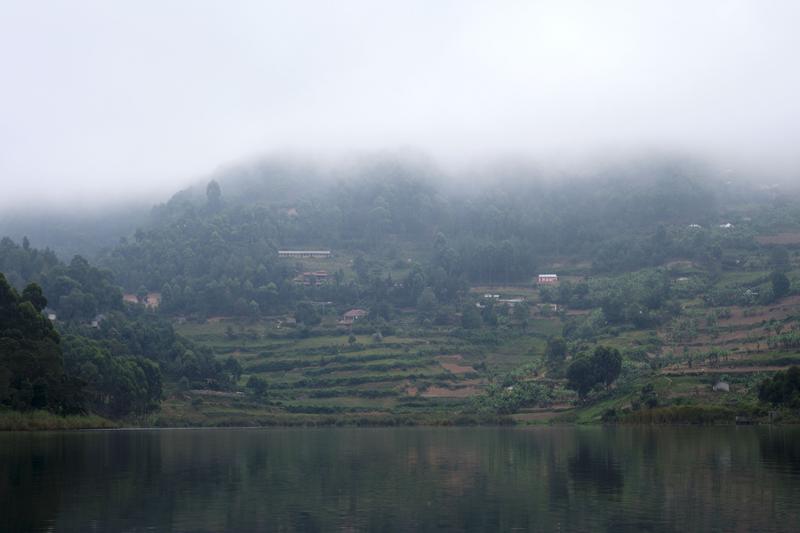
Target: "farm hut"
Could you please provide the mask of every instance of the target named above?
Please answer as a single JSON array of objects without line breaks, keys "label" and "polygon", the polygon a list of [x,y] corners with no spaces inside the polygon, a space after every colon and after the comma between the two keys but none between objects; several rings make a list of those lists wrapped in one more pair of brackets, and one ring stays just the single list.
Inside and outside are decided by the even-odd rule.
[{"label": "farm hut", "polygon": [[718,381],[713,387],[713,391],[716,392],[730,392],[730,387],[729,383],[722,381]]},{"label": "farm hut", "polygon": [[368,313],[366,310],[357,308],[356,309],[352,309],[344,313],[340,322],[344,324],[351,324],[360,319],[364,318]]}]

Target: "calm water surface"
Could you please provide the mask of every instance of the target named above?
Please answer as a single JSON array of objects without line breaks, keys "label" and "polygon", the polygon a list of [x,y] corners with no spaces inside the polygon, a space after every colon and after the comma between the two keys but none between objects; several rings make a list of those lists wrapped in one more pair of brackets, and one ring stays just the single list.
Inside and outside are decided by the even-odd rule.
[{"label": "calm water surface", "polygon": [[800,428],[546,428],[528,429],[362,429],[162,430],[30,433],[0,433],[0,531],[241,531],[392,530],[673,531],[800,531]]}]

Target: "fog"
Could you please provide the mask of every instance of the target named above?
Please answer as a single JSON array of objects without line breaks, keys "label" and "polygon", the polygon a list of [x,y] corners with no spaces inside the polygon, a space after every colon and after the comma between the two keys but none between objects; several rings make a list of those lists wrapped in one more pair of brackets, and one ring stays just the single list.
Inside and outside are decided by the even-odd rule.
[{"label": "fog", "polygon": [[2,209],[67,203],[74,207],[158,199],[239,160],[270,153],[332,157],[355,152],[398,150],[424,154],[454,173],[503,158],[531,160],[557,166],[604,157],[652,152],[688,154],[749,173],[757,181],[761,174],[794,180],[800,159],[795,144],[800,135],[800,71],[796,64],[800,41],[796,27],[800,5],[793,1],[444,2],[148,2],[72,2],[4,2],[0,22],[0,176]]}]

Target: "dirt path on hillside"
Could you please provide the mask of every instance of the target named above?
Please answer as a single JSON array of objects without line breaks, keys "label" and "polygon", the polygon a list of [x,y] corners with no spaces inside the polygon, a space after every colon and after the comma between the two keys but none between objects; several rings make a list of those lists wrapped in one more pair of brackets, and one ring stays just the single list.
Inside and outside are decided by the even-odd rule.
[{"label": "dirt path on hillside", "polygon": [[673,375],[677,376],[682,375],[728,374],[740,374],[764,372],[771,372],[782,371],[790,368],[790,364],[785,366],[729,366],[693,368],[666,368],[661,370],[659,374],[668,376]]}]

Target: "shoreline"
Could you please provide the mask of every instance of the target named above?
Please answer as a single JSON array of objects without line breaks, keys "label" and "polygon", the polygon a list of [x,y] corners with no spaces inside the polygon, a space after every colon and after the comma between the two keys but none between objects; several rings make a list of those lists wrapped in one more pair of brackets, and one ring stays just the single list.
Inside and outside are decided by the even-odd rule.
[{"label": "shoreline", "polygon": [[245,429],[296,428],[300,429],[343,428],[457,428],[477,427],[496,428],[620,426],[661,427],[690,426],[694,427],[745,426],[776,427],[800,425],[800,418],[791,416],[771,421],[755,418],[744,421],[733,418],[673,417],[662,418],[658,416],[639,417],[629,420],[605,421],[587,421],[551,420],[532,423],[519,422],[509,417],[457,417],[453,419],[433,419],[407,417],[372,419],[363,417],[355,419],[337,418],[314,418],[310,419],[288,418],[274,418],[254,420],[250,423],[240,420],[220,420],[205,424],[182,423],[178,420],[164,420],[162,424],[132,424],[128,421],[114,421],[95,415],[72,415],[64,417],[41,411],[26,413],[8,411],[0,413],[0,432],[90,431],[95,430],[130,430],[223,429],[241,430]]}]

